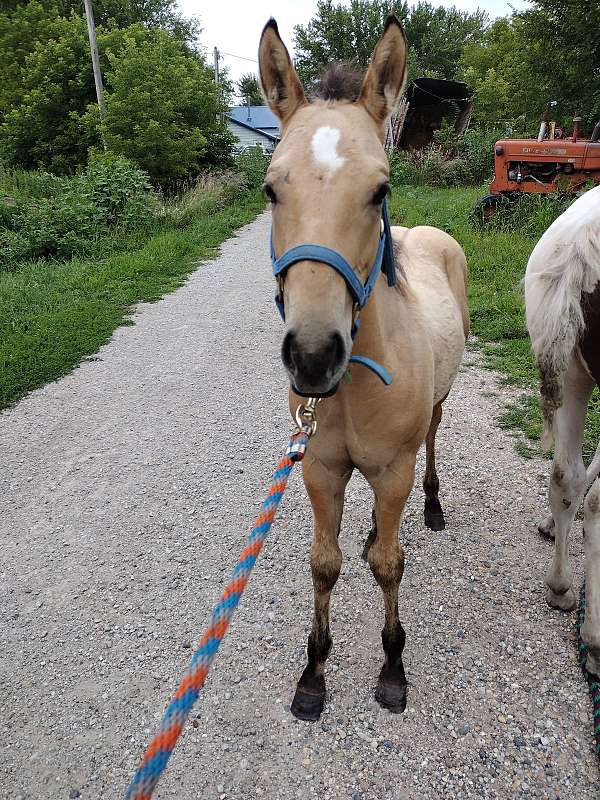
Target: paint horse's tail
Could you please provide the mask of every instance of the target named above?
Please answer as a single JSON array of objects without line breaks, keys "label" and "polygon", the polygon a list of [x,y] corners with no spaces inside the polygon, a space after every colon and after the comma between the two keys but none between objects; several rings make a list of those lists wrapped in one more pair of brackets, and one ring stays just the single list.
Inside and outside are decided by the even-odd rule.
[{"label": "paint horse's tail", "polygon": [[582,335],[584,327],[582,292],[592,292],[600,277],[600,226],[597,218],[576,226],[565,226],[547,231],[549,247],[536,247],[531,256],[524,281],[527,310],[527,324],[541,379],[542,412],[544,418],[543,447],[548,450],[553,444],[553,424],[555,411],[562,405],[564,376]]}]

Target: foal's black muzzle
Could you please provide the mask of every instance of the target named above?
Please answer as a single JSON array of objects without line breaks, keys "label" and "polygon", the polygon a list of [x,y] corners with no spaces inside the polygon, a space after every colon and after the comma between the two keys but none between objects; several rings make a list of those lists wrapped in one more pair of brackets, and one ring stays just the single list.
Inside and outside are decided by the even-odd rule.
[{"label": "foal's black muzzle", "polygon": [[282,346],[282,360],[292,380],[292,387],[296,393],[302,396],[326,397],[334,394],[339,383],[340,373],[349,358],[343,338],[337,331],[324,336],[318,343],[309,345],[303,343],[296,330],[291,330],[285,335]]}]

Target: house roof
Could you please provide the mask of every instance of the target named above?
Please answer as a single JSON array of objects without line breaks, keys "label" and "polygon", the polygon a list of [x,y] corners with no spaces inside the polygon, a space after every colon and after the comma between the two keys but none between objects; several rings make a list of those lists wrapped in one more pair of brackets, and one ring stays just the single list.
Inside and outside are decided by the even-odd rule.
[{"label": "house roof", "polygon": [[257,134],[266,138],[275,143],[279,142],[279,137],[270,133],[265,130],[253,127],[253,126],[240,121],[235,119],[229,115],[227,115],[229,120],[235,125],[238,125],[244,128],[252,131]]},{"label": "house roof", "polygon": [[228,114],[229,118],[236,122],[243,123],[245,126],[256,129],[274,129],[279,131],[279,122],[276,116],[272,113],[268,107],[264,105],[258,106],[235,106],[231,108]]}]

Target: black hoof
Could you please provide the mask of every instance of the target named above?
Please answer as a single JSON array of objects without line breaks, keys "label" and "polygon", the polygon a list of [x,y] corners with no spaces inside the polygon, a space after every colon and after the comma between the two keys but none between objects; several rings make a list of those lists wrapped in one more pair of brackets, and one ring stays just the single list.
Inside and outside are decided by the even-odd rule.
[{"label": "black hoof", "polygon": [[424,520],[426,527],[434,531],[440,531],[445,529],[446,525],[444,515],[442,511],[438,512],[430,512],[425,509],[424,516]]},{"label": "black hoof", "polygon": [[291,706],[291,713],[298,719],[305,721],[318,721],[323,710],[326,696],[325,691],[321,692],[316,692],[310,691],[298,686]]},{"label": "black hoof", "polygon": [[407,693],[407,688],[405,684],[387,684],[383,682],[379,682],[375,692],[375,698],[382,707],[393,713],[401,713],[406,709]]}]

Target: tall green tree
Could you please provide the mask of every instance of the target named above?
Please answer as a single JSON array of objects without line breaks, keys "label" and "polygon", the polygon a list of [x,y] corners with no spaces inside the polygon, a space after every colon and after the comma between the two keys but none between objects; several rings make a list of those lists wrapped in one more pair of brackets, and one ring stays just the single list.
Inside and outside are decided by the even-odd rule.
[{"label": "tall green tree", "polygon": [[[85,162],[88,146],[99,141],[95,134],[88,140],[81,125],[81,118],[94,98],[94,84],[90,61],[86,24],[82,17],[74,16],[67,18],[52,15],[42,20],[39,3],[31,3],[31,9],[17,9],[12,26],[0,27],[0,51],[6,56],[5,43],[9,42],[18,57],[13,63],[10,80],[5,81],[0,92],[0,154],[8,163],[27,168],[34,168],[41,165],[57,172],[66,172]],[[19,24],[23,21],[29,23],[24,30]]]},{"label": "tall green tree", "polygon": [[245,101],[251,105],[262,105],[264,101],[261,93],[258,79],[256,75],[252,73],[246,73],[239,78],[236,85],[238,93],[243,99]]},{"label": "tall green tree", "polygon": [[579,113],[589,128],[600,118],[600,3],[596,0],[531,0],[531,7],[516,16],[522,26],[524,40],[531,44],[525,52],[532,82],[536,82],[547,96],[542,99],[557,99],[564,117]]},{"label": "tall green tree", "polygon": [[384,0],[353,0],[347,5],[331,0],[319,0],[316,13],[306,26],[295,26],[296,67],[305,85],[312,86],[324,67],[334,61],[348,61],[355,64],[358,69],[364,70],[368,64],[375,46],[381,34],[387,15],[393,11],[405,27],[409,46],[409,78],[424,75],[451,78],[455,77],[462,51],[466,43],[481,40],[488,21],[487,15],[480,11],[469,13],[453,8],[437,7],[422,1],[411,7],[404,1],[388,2]]},{"label": "tall green tree", "polygon": [[[156,182],[166,182],[197,171],[201,165],[227,162],[231,140],[221,114],[226,109],[223,88],[215,85],[212,71],[199,53],[193,51],[172,32],[136,23],[125,28],[97,29],[99,56],[104,77],[107,103],[106,138],[113,150],[133,158],[148,170]],[[72,172],[85,163],[90,148],[102,144],[85,18],[74,13],[63,18],[53,9],[47,12],[40,3],[33,2],[0,19],[0,67],[14,68],[11,81],[0,81],[0,158],[13,165],[28,168],[43,167],[57,173]]]},{"label": "tall green tree", "polygon": [[485,32],[480,42],[467,42],[460,60],[459,76],[470,86],[474,93],[474,121],[486,127],[493,127],[501,120],[520,120],[520,129],[532,132],[538,121],[540,110],[546,102],[544,89],[540,85],[540,79],[533,79],[527,54],[534,47],[534,43],[527,42],[520,18],[498,18]]},{"label": "tall green tree", "polygon": [[[167,29],[186,40],[191,41],[197,32],[197,24],[195,20],[184,17],[178,7],[177,0],[93,0],[93,11],[96,24],[100,26],[123,28],[136,23],[141,23],[146,27]],[[83,0],[35,0],[47,11],[63,17],[69,17],[72,13],[81,17],[84,13]],[[30,5],[31,0],[2,0],[2,11],[11,11]]]},{"label": "tall green tree", "polygon": [[467,43],[462,53],[460,74],[475,91],[474,120],[488,125],[498,118],[524,119],[527,132],[533,134],[548,100],[558,100],[556,115],[559,123],[570,130],[573,114],[581,114],[588,131],[600,117],[600,4],[595,0],[532,0],[530,8],[509,18],[498,19],[488,28],[480,42]]}]

